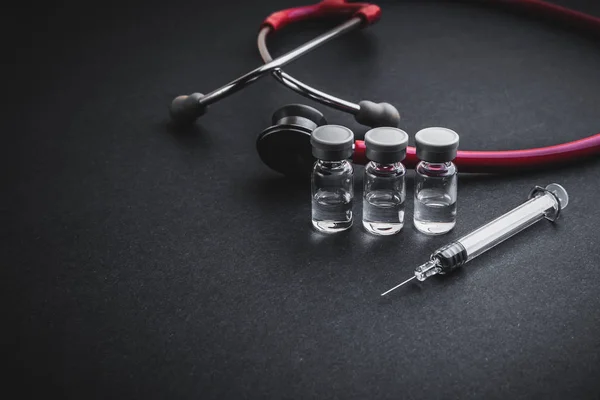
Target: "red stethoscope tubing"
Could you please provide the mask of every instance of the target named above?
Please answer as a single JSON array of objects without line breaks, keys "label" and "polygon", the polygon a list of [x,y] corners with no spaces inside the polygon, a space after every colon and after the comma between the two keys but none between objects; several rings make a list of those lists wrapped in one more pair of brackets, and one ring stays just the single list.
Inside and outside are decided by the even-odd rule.
[{"label": "red stethoscope tubing", "polygon": [[[576,162],[585,157],[596,156],[600,154],[600,133],[579,140],[546,147],[518,150],[494,151],[471,151],[459,150],[455,162],[461,172],[500,172],[513,170],[538,168],[559,164]],[[318,4],[276,12],[267,18],[262,26],[269,25],[274,31],[288,24],[311,18],[353,14],[361,16],[367,24],[374,23],[379,17],[380,11],[377,6],[364,3],[348,3],[344,0],[325,0]],[[495,3],[517,6],[521,9],[540,15],[565,22],[575,27],[600,33],[600,18],[540,0],[494,0]],[[358,164],[366,164],[364,141],[356,141],[353,161]],[[404,162],[407,167],[414,167],[418,162],[414,147],[408,147],[407,156]]]},{"label": "red stethoscope tubing", "polygon": [[[571,142],[545,147],[520,150],[494,151],[463,151],[459,150],[454,162],[461,172],[491,173],[511,170],[516,171],[520,169],[531,169],[574,162],[591,156],[600,154],[600,133],[595,135]],[[364,141],[356,141],[353,162],[359,164],[367,164]],[[406,159],[402,162],[409,168],[414,168],[419,161],[416,156],[414,147],[408,147]]]}]

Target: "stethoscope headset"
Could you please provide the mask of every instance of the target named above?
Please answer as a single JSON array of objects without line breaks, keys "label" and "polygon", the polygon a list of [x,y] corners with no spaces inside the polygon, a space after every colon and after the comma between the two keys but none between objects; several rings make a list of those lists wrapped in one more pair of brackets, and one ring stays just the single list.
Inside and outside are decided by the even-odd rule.
[{"label": "stethoscope headset", "polygon": [[[362,3],[348,3],[344,0],[324,0],[317,4],[274,12],[262,23],[257,42],[259,52],[265,64],[205,95],[198,93],[175,98],[171,103],[170,112],[173,121],[178,124],[190,124],[206,112],[208,106],[236,92],[269,73],[282,84],[303,96],[340,111],[354,115],[357,122],[368,127],[390,126],[397,127],[400,121],[400,114],[391,104],[362,101],[357,104],[331,95],[307,85],[283,71],[282,67],[319,46],[350,31],[373,24],[380,18],[381,10],[377,5]],[[272,126],[264,130],[257,138],[257,150],[262,161],[272,169],[286,175],[304,175],[311,169],[314,159],[311,153],[310,136],[315,127],[327,124],[327,120],[321,112],[312,107],[299,104],[291,104],[278,109],[272,116]],[[559,163],[571,163],[593,155],[600,154],[600,133],[582,139],[552,146],[520,150],[500,151],[459,151],[454,161],[460,172],[502,172],[538,168]],[[314,39],[275,59],[271,57],[266,45],[266,36],[290,24],[309,19],[340,16],[351,16],[347,21]],[[495,3],[518,7],[532,15],[544,16],[596,34],[600,33],[600,19],[586,14],[539,0],[494,0]],[[366,164],[364,141],[357,140],[354,147],[353,163]],[[413,146],[408,148],[404,163],[409,169],[418,163]]]}]

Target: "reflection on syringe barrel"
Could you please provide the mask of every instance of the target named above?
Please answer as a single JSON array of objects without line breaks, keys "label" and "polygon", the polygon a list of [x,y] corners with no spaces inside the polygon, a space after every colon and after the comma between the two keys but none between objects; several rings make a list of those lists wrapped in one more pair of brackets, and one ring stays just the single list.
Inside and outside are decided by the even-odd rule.
[{"label": "reflection on syringe barrel", "polygon": [[464,247],[468,257],[465,261],[469,261],[493,247],[540,220],[559,211],[560,205],[556,197],[551,193],[547,191],[540,191],[533,198],[514,209],[455,241]]}]

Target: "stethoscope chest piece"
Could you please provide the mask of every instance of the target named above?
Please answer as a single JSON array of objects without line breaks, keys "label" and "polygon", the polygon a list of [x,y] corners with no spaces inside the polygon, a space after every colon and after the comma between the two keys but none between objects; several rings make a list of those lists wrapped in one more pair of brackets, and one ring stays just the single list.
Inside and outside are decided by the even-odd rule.
[{"label": "stethoscope chest piece", "polygon": [[321,112],[309,106],[298,104],[291,104],[283,107],[274,112],[272,119],[273,125],[263,131],[257,138],[257,150],[262,161],[270,168],[287,176],[300,175],[306,175],[311,171],[314,160],[311,149],[310,140],[311,133],[319,126],[326,125],[327,121]]}]

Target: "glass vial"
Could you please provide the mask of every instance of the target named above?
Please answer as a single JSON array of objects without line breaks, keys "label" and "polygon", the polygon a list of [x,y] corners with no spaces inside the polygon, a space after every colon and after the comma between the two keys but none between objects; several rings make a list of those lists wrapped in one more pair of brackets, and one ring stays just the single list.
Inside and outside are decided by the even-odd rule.
[{"label": "glass vial", "polygon": [[435,127],[420,130],[415,137],[417,158],[421,160],[415,168],[414,213],[414,226],[420,232],[431,235],[437,235],[446,233],[453,229],[456,223],[457,205],[457,168],[451,161],[456,157],[459,141],[459,135],[450,129]]},{"label": "glass vial", "polygon": [[353,167],[347,159],[353,154],[354,136],[350,129],[336,125],[325,125],[316,128],[311,135],[312,154],[317,160],[314,165],[311,182],[312,200],[312,224],[319,231],[329,233],[339,232],[351,228],[353,221]]},{"label": "glass vial", "polygon": [[378,235],[392,235],[400,232],[404,224],[404,203],[406,195],[405,182],[406,169],[401,162],[406,157],[406,149],[408,142],[408,133],[396,128],[386,127],[379,127],[368,131],[365,136],[366,157],[371,161],[365,166],[363,196],[363,215],[362,220],[364,228],[370,233]]}]

